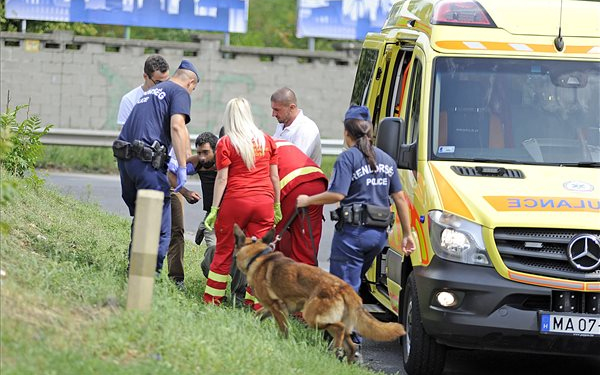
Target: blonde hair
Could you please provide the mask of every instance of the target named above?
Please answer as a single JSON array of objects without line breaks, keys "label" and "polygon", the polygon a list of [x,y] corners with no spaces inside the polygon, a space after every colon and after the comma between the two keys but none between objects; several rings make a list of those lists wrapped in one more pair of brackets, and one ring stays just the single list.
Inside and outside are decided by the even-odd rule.
[{"label": "blonde hair", "polygon": [[264,134],[255,124],[253,120],[249,102],[244,98],[234,98],[229,101],[226,106],[223,121],[225,135],[229,136],[231,143],[240,155],[246,166],[250,171],[255,167],[255,147],[260,149],[264,154],[265,146],[265,138]]}]

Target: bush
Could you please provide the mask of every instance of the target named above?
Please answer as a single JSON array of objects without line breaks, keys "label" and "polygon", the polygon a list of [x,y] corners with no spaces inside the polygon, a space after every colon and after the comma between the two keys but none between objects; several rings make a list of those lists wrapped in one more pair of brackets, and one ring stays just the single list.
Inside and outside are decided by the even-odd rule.
[{"label": "bush", "polygon": [[43,147],[40,138],[47,133],[53,125],[41,126],[41,121],[37,115],[30,116],[28,110],[24,121],[20,122],[16,119],[19,111],[25,108],[29,109],[29,105],[20,105],[13,110],[7,109],[7,112],[1,114],[0,126],[1,126],[2,145],[0,152],[0,161],[2,168],[12,175],[19,177],[24,177],[26,172],[30,172],[35,175],[35,167],[37,159],[42,155]]},{"label": "bush", "polygon": [[[26,113],[26,118],[20,124],[17,119],[18,112],[24,108],[29,108],[29,105],[20,105],[11,111],[7,105],[7,111],[0,116],[0,206],[4,206],[13,199],[18,192],[17,187],[18,181],[13,178],[7,178],[7,174],[16,177],[23,178],[26,172],[31,172],[31,178],[33,182],[40,182],[35,173],[35,165],[42,152],[43,148],[40,138],[48,132],[52,125],[45,126],[42,130],[40,118],[36,116],[29,116],[29,112]],[[0,221],[0,233],[7,233],[9,227],[4,221]]]}]

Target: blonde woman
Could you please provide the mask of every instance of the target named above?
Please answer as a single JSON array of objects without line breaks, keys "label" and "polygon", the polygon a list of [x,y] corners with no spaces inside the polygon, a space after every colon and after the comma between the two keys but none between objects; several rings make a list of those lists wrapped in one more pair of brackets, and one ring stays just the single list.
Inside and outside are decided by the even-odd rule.
[{"label": "blonde woman", "polygon": [[[213,205],[205,221],[206,227],[210,229],[214,226],[217,239],[215,254],[211,264],[206,287],[203,298],[205,302],[220,305],[225,294],[231,266],[233,261],[232,256],[234,245],[233,224],[237,223],[249,236],[263,237],[281,218],[279,179],[277,165],[278,159],[277,148],[272,138],[257,128],[253,120],[249,102],[243,98],[233,98],[226,106],[223,121],[225,135],[217,142],[216,156],[217,175],[214,188]],[[245,300],[255,308],[260,307],[248,293]]]}]

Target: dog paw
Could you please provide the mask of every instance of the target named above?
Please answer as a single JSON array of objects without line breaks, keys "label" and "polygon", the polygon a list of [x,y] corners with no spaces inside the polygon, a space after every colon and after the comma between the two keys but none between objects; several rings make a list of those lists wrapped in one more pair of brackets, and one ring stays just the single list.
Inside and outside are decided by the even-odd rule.
[{"label": "dog paw", "polygon": [[337,347],[339,348],[335,348],[334,352],[337,359],[341,361],[345,358],[345,352],[343,348],[341,347]]}]

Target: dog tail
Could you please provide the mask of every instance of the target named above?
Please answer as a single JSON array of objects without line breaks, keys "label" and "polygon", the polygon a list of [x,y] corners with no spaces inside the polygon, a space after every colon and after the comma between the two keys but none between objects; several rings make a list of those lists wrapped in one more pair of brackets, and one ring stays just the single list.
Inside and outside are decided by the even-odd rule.
[{"label": "dog tail", "polygon": [[355,329],[361,335],[369,339],[376,341],[391,341],[396,339],[406,333],[403,326],[401,324],[392,322],[381,322],[370,314],[363,306],[356,309],[356,324]]}]

